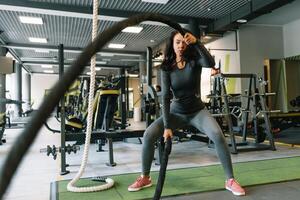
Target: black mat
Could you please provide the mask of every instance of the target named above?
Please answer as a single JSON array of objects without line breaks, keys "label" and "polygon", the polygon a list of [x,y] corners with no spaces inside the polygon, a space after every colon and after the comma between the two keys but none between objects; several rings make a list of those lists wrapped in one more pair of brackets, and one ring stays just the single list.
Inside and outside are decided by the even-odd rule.
[{"label": "black mat", "polygon": [[276,134],[274,136],[275,141],[278,142],[289,144],[296,145],[300,145],[300,127],[292,127],[288,129],[287,129]]}]

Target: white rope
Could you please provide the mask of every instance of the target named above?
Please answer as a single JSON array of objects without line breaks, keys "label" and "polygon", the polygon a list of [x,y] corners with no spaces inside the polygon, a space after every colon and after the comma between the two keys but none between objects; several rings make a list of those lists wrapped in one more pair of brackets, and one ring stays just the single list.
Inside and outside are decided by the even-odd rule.
[{"label": "white rope", "polygon": [[[87,127],[87,131],[86,136],[83,156],[81,165],[79,170],[75,177],[68,183],[67,187],[68,191],[75,192],[92,192],[104,190],[111,188],[114,184],[114,181],[112,179],[108,178],[105,179],[106,184],[101,185],[97,186],[85,187],[76,187],[75,184],[80,178],[84,172],[87,163],[89,150],[90,141],[92,129],[93,113],[94,89],[95,91],[95,77],[96,55],[94,55],[91,59],[91,71],[90,80],[89,101],[88,108]],[[93,3],[93,22],[92,41],[96,37],[98,28],[97,23],[98,9],[99,5],[98,0],[94,0]]]}]

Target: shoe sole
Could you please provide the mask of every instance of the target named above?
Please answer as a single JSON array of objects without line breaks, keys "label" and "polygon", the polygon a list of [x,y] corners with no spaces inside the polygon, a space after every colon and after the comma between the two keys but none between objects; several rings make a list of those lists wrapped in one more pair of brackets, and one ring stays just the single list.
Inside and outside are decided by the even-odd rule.
[{"label": "shoe sole", "polygon": [[244,193],[240,193],[232,191],[231,188],[230,188],[226,186],[225,188],[229,191],[231,191],[234,195],[239,196],[244,196],[245,195],[245,191]]},{"label": "shoe sole", "polygon": [[131,192],[135,192],[145,188],[151,187],[152,185],[152,183],[151,183],[147,185],[139,188],[128,188],[128,191]]}]

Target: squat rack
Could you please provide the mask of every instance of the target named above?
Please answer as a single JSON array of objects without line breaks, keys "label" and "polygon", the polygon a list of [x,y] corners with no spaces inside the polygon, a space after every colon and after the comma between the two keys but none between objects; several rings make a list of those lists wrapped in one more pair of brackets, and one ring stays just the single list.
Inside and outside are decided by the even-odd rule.
[{"label": "squat rack", "polygon": [[[274,95],[276,93],[264,93],[264,83],[261,79],[257,79],[257,74],[221,74],[214,75],[213,89],[212,94],[208,96],[212,98],[211,105],[212,109],[211,110],[213,116],[220,116],[224,117],[227,123],[230,140],[229,146],[231,146],[231,153],[238,153],[238,151],[263,150],[276,150],[274,141],[273,136],[271,132],[271,126],[269,118],[269,113],[278,111],[269,111],[267,107],[265,98],[270,95]],[[241,110],[243,124],[242,131],[242,142],[236,142],[235,134],[233,130],[233,126],[231,117],[231,113],[229,105],[229,100],[231,97],[231,95],[227,93],[225,82],[227,78],[236,78],[249,79],[249,84],[247,94],[239,96],[247,99],[246,104],[246,108]],[[248,125],[249,113],[252,113],[253,127],[255,138],[255,142],[251,142],[247,140],[247,136],[249,132],[247,125]],[[264,132],[260,132],[258,128],[258,122],[259,116],[261,116],[264,124]],[[262,144],[259,138],[264,138],[264,135],[268,137],[268,144]],[[256,81],[259,80],[260,86],[257,89]],[[224,108],[222,109],[216,109],[217,106]],[[252,101],[252,107],[250,106]]]}]

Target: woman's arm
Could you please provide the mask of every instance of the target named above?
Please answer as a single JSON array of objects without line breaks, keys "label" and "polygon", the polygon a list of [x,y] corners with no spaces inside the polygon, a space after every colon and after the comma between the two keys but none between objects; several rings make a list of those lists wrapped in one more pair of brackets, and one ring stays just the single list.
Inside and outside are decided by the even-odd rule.
[{"label": "woman's arm", "polygon": [[201,65],[203,67],[209,68],[213,68],[215,66],[215,62],[213,57],[212,56],[202,43],[199,41],[198,41],[194,44],[192,44],[192,45],[199,55],[200,55],[198,61],[197,59],[197,63]]},{"label": "woman's arm", "polygon": [[184,36],[184,38],[185,42],[193,48],[195,49],[199,56],[198,61],[197,59],[197,64],[201,65],[202,67],[211,68],[215,66],[215,62],[214,59],[202,43],[198,40],[197,39],[194,35],[190,33],[186,33]]},{"label": "woman's arm", "polygon": [[162,90],[162,112],[164,125],[165,129],[169,129],[170,127],[169,123],[170,105],[170,79],[169,72],[162,70],[161,71]]}]

